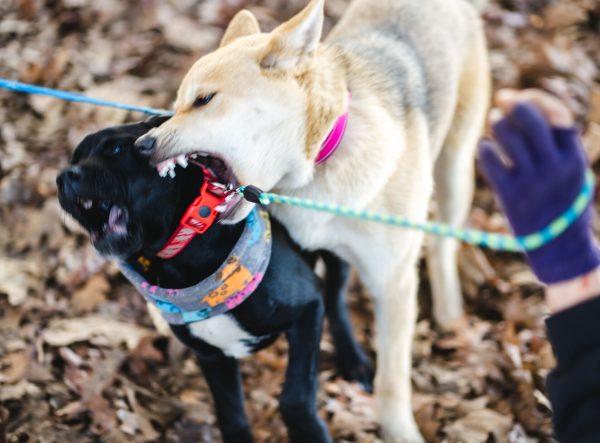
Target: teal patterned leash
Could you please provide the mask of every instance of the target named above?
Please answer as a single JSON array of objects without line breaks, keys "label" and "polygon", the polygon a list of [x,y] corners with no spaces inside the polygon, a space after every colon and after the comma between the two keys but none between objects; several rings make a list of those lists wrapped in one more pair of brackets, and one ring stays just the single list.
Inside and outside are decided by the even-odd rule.
[{"label": "teal patterned leash", "polygon": [[418,230],[432,235],[455,238],[466,243],[498,251],[517,252],[534,250],[545,245],[560,235],[584,212],[588,205],[592,201],[595,182],[593,172],[587,169],[584,184],[581,191],[571,206],[561,215],[546,227],[538,232],[523,236],[514,236],[487,232],[479,230],[456,228],[446,224],[431,222],[415,222],[401,216],[381,214],[370,210],[359,210],[346,206],[327,203],[261,191],[253,186],[240,187],[237,192],[250,201],[268,205],[273,203],[299,207],[312,210],[330,213],[339,216],[381,223],[408,229]]}]

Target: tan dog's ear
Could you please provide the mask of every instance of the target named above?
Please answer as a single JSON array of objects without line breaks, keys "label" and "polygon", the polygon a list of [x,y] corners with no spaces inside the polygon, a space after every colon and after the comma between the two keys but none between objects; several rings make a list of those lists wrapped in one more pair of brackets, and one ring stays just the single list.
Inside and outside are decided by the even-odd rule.
[{"label": "tan dog's ear", "polygon": [[298,69],[302,70],[308,68],[312,62],[322,34],[324,11],[324,0],[312,0],[303,10],[291,19],[278,27],[272,32],[266,54],[261,62],[261,66],[266,69]]},{"label": "tan dog's ear", "polygon": [[261,32],[259,24],[254,15],[249,10],[240,10],[234,17],[228,26],[220,42],[220,47],[227,45],[237,38],[249,35],[256,34]]}]

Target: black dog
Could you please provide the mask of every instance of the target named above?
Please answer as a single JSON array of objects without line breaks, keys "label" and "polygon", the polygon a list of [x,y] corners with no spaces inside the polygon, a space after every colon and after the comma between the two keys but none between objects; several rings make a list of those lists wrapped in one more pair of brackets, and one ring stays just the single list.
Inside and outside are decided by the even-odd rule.
[{"label": "black dog", "polygon": [[[220,427],[225,442],[239,443],[253,441],[243,406],[243,395],[236,357],[259,350],[272,343],[279,333],[286,333],[289,344],[289,363],[280,400],[280,409],[292,442],[330,442],[331,438],[316,412],[317,369],[323,314],[327,314],[336,349],[337,364],[343,376],[360,382],[370,389],[373,375],[371,366],[353,337],[344,300],[348,266],[330,254],[322,253],[326,266],[325,292],[313,271],[315,257],[304,253],[293,243],[282,226],[272,220],[272,241],[270,262],[262,280],[248,298],[228,312],[200,321],[184,324],[170,324],[177,337],[194,351],[214,397]],[[182,216],[204,183],[203,169],[194,165],[178,169],[174,179],[162,179],[133,145],[137,138],[167,119],[160,117],[140,123],[109,128],[87,136],[74,151],[70,167],[61,172],[57,179],[60,203],[89,233],[95,248],[102,254],[121,261],[145,278],[148,284],[171,288],[187,288],[208,277],[221,267],[245,231],[245,222],[234,225],[215,224],[202,235],[197,235],[181,253],[170,259],[162,259],[155,256],[177,227]]]}]

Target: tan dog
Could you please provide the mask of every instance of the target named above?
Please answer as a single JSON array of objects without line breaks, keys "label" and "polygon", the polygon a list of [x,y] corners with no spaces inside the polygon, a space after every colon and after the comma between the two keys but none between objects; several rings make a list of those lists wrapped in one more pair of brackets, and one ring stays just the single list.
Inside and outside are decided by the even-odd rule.
[{"label": "tan dog", "polygon": [[[426,221],[431,197],[435,193],[437,218],[455,226],[464,223],[473,192],[473,157],[489,100],[489,72],[485,43],[478,12],[465,0],[356,0],[322,45],[320,41],[323,18],[323,0],[313,0],[302,12],[270,33],[261,33],[255,18],[247,10],[238,13],[228,28],[219,49],[199,59],[184,78],[178,93],[173,118],[138,141],[154,149],[153,158],[156,162],[201,150],[213,162],[220,158],[241,184],[253,184],[265,190],[404,216],[416,221]],[[375,389],[383,434],[387,442],[423,442],[411,412],[411,345],[416,315],[417,263],[424,237],[419,233],[287,207],[272,207],[273,214],[285,224],[293,238],[306,249],[329,249],[354,265],[376,300],[377,366]],[[444,327],[462,316],[461,292],[456,267],[457,244],[451,240],[432,239],[427,256],[433,291],[435,320]],[[348,128],[337,151],[322,165],[314,165],[319,149],[338,117],[349,106]],[[245,203],[230,208],[228,219],[236,222],[247,215],[251,205]]]}]

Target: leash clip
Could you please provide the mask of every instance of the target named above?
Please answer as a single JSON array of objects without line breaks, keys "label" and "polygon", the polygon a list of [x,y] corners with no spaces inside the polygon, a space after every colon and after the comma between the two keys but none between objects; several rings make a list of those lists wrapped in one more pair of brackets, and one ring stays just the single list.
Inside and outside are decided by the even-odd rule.
[{"label": "leash clip", "polygon": [[263,204],[261,198],[262,194],[264,194],[262,190],[257,187],[253,185],[248,185],[244,187],[237,190],[242,195],[244,199],[252,203],[259,204]]}]

